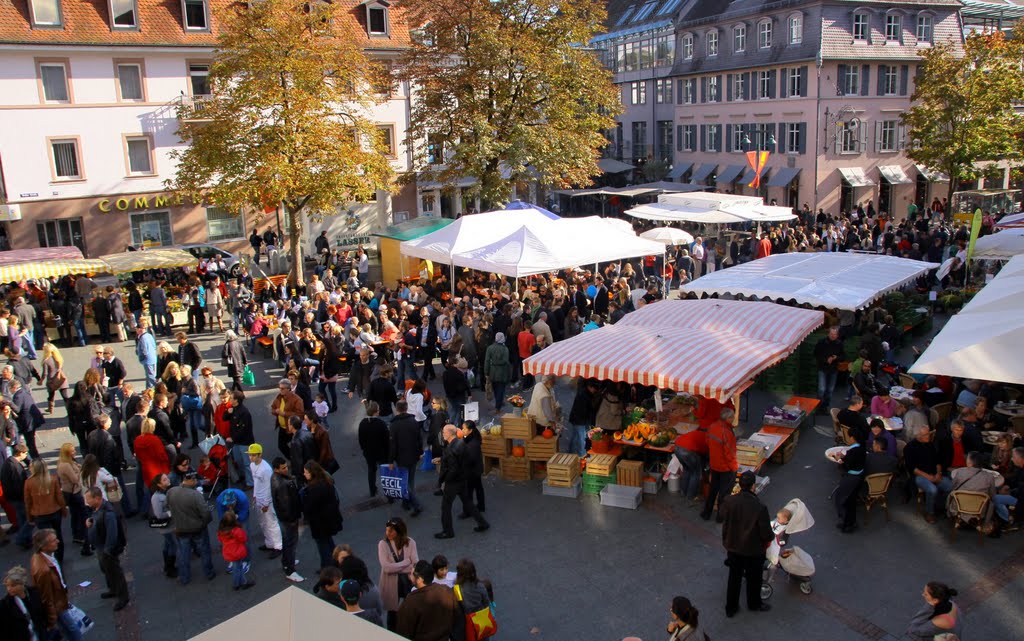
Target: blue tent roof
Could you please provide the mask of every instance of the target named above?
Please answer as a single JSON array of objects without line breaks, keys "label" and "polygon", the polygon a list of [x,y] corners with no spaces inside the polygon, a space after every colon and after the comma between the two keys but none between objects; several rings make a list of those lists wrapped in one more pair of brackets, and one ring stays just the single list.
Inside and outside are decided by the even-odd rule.
[{"label": "blue tent roof", "polygon": [[555,220],[561,219],[558,215],[538,205],[518,200],[509,203],[505,208],[507,210],[516,210],[533,209],[538,211],[550,219]]}]

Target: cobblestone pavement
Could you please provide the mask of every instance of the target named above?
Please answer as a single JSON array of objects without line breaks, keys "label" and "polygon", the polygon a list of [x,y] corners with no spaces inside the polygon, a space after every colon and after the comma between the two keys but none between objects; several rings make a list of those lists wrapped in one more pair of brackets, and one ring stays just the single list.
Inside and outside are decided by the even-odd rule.
[{"label": "cobblestone pavement", "polygon": [[[772,481],[761,496],[772,512],[793,497],[805,500],[818,524],[793,540],[813,555],[817,566],[812,595],[803,595],[779,573],[770,612],[724,617],[725,570],[718,526],[700,520],[679,496],[665,492],[645,498],[638,511],[602,507],[593,496],[575,500],[542,496],[539,481],[505,482],[492,475],[485,478],[490,531],[477,535],[466,522],[456,521],[457,538],[437,542],[440,499],[431,495],[434,472],[417,476],[426,510],[409,524],[424,559],[441,552],[453,562],[467,556],[494,582],[502,640],[617,641],[632,634],[648,641],[663,638],[669,603],[674,594],[688,595],[702,611],[701,618],[713,640],[790,639],[849,641],[899,639],[911,614],[919,607],[921,587],[928,580],[943,580],[961,591],[960,602],[968,614],[969,639],[1023,639],[1013,615],[1024,601],[1024,537],[1015,533],[979,545],[973,533],[964,532],[951,544],[948,524],[929,525],[897,497],[890,504],[891,522],[878,512],[852,536],[834,529],[834,513],[827,497],[838,476],[821,454],[831,440],[812,429],[804,430],[791,463],[767,468]],[[75,547],[68,548],[66,570],[74,601],[94,617],[97,626],[90,638],[106,641],[187,639],[288,587],[278,563],[254,554],[255,589],[234,593],[215,545],[216,578],[209,583],[200,577],[186,588],[161,576],[160,535],[149,530],[143,520],[131,519],[124,562],[133,598],[130,607],[115,615],[100,597],[102,579],[95,558],[80,558]],[[363,461],[356,444],[355,429],[363,414],[359,401],[344,399],[332,420],[332,441],[342,467],[336,477],[345,512],[345,528],[335,541],[349,543],[376,575],[380,567],[373,555],[387,519],[403,510],[368,498]],[[253,366],[258,382],[246,401],[254,415],[257,435],[271,457],[276,454],[268,405],[281,370],[258,355]],[[60,401],[39,441],[47,457],[70,439]],[[298,571],[308,578],[299,586],[309,590],[315,581],[316,548],[305,529],[300,538]],[[93,353],[83,347],[64,350],[69,374],[75,381]],[[143,379],[130,342],[114,346],[134,382]],[[196,339],[219,375],[220,338],[207,335]],[[28,561],[28,554],[12,545],[0,548],[0,569]],[[753,393],[748,416],[759,417],[767,404],[782,400],[763,393]],[[559,386],[564,404],[571,402],[569,387]],[[33,388],[36,400],[45,401],[45,389]]]}]

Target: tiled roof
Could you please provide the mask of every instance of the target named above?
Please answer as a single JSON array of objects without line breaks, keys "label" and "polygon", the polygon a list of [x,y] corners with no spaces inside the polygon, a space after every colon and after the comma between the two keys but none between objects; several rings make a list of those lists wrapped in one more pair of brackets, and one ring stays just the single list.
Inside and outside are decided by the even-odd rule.
[{"label": "tiled roof", "polygon": [[[671,22],[691,0],[606,0],[607,17],[605,21],[606,31],[613,37],[617,35],[624,35],[623,31],[634,33],[643,29],[664,26],[658,23]],[[642,13],[642,8],[648,4],[656,6]],[[636,16],[645,12],[645,16],[638,20]]]},{"label": "tiled roof", "polygon": [[[881,32],[881,14],[871,15],[872,41],[868,44],[854,44],[851,29],[851,5],[864,6],[849,2],[844,6],[831,5],[823,7],[821,46],[821,58],[827,60],[919,60],[922,51],[918,46],[911,25],[904,24],[904,39],[901,44],[884,42]],[[938,44],[947,42],[962,43],[963,39],[957,8],[959,4],[951,4],[943,0],[936,0],[929,2],[914,2],[919,7],[927,5],[933,16],[933,42]],[[875,12],[882,11],[880,6]],[[906,22],[911,17],[904,17]]]},{"label": "tiled roof", "polygon": [[[63,28],[32,28],[29,16],[28,0],[3,0],[0,4],[0,43],[9,44],[45,43],[63,45],[163,46],[208,47],[215,46],[219,12],[232,7],[244,7],[245,3],[228,0],[208,0],[212,9],[211,25],[212,32],[185,32],[183,25],[181,2],[177,0],[137,0],[140,29],[133,31],[111,31],[108,0],[60,0],[63,20]],[[344,8],[339,13],[361,39],[364,47],[374,49],[400,49],[409,45],[410,38],[408,25],[402,16],[401,10],[393,6],[389,7],[390,37],[368,37],[365,23],[365,11],[358,0],[336,0]]]}]

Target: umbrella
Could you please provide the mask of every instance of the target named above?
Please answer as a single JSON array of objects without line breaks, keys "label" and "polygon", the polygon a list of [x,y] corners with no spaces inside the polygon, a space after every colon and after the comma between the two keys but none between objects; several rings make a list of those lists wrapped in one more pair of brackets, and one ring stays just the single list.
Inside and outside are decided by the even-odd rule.
[{"label": "umbrella", "polygon": [[640,237],[661,242],[666,245],[680,245],[693,243],[694,239],[692,235],[685,231],[677,228],[667,227],[658,227],[642,233]]},{"label": "umbrella", "polygon": [[538,205],[526,202],[520,200],[516,200],[509,203],[505,208],[507,210],[514,210],[533,209],[540,212],[548,218],[556,221],[560,216]]}]

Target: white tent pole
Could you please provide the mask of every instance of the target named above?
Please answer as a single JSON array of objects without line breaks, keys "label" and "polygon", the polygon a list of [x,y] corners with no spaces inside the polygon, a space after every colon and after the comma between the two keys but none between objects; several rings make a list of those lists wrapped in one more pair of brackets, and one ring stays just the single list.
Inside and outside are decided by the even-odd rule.
[{"label": "white tent pole", "polygon": [[453,258],[450,264],[450,279],[451,293],[454,301],[454,293],[455,295],[454,286],[455,275],[454,266]]},{"label": "white tent pole", "polygon": [[663,282],[664,298],[668,300],[670,292],[669,285],[665,278],[666,269],[667,265],[667,246],[665,251],[663,251],[662,274],[661,274]]}]

